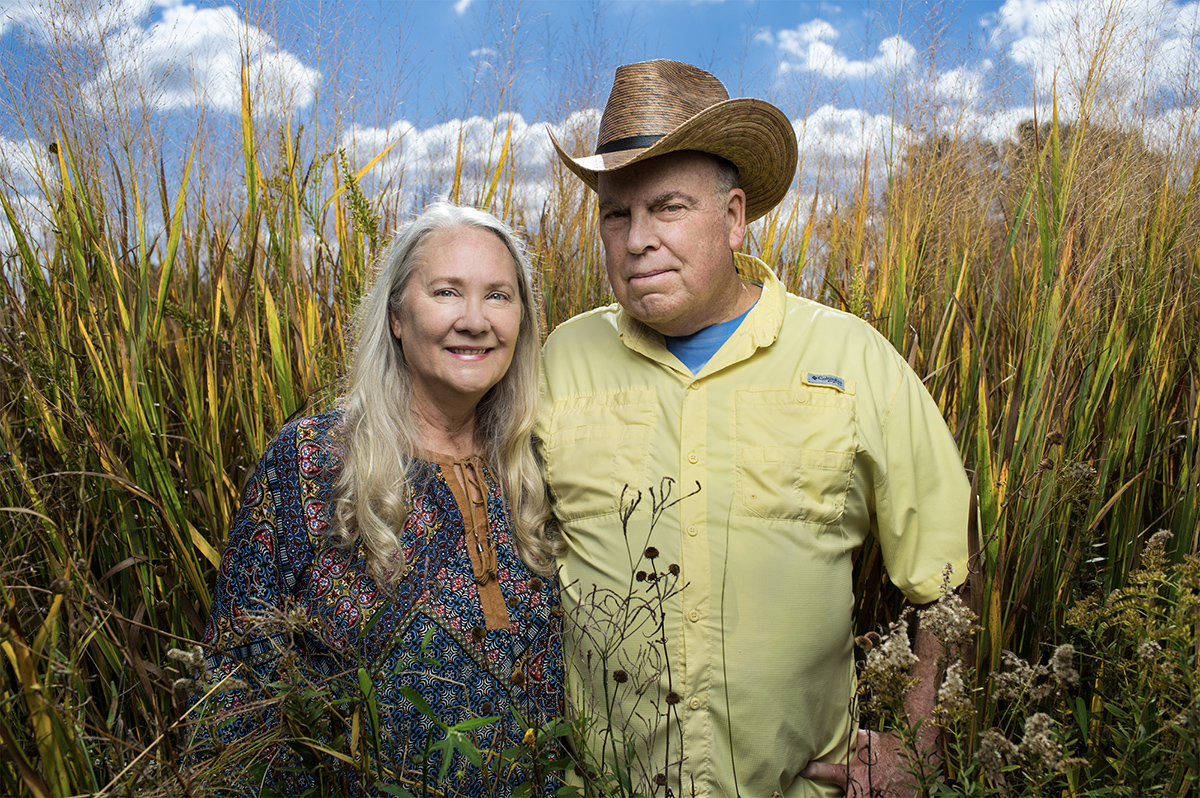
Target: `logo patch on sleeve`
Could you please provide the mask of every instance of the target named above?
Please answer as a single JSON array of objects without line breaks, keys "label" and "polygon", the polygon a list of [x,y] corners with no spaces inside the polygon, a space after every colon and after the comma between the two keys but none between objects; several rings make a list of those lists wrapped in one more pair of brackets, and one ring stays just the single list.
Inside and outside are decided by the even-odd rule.
[{"label": "logo patch on sleeve", "polygon": [[836,388],[840,391],[846,392],[846,384],[844,379],[838,376],[829,374],[820,374],[808,373],[806,382],[811,385],[818,385]]}]

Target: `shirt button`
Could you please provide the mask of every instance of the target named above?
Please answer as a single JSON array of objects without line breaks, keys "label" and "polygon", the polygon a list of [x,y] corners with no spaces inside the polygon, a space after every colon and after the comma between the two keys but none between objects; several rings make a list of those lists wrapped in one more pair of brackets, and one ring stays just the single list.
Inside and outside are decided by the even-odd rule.
[{"label": "shirt button", "polygon": [[689,535],[694,537],[698,534],[698,530],[695,525],[691,525],[687,527],[687,532]]},{"label": "shirt button", "polygon": [[688,389],[694,391],[699,389],[699,383],[695,382],[694,382],[690,384],[689,383]]},{"label": "shirt button", "polygon": [[691,609],[688,614],[688,618],[693,622],[697,622],[700,617],[700,612],[696,609]]},{"label": "shirt button", "polygon": [[597,405],[602,405],[606,404],[607,400],[607,396],[603,395],[599,395],[594,398],[594,403]]},{"label": "shirt button", "polygon": [[698,462],[698,456],[694,453],[690,453],[687,458],[690,464],[695,464]]},{"label": "shirt button", "polygon": [[690,700],[689,705],[691,709],[696,710],[700,709],[702,701],[698,697],[694,697]]}]

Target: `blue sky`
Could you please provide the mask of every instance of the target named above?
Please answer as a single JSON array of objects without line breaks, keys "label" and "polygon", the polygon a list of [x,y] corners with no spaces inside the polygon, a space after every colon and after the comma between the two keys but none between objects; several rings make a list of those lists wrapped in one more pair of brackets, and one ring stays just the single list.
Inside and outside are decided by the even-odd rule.
[{"label": "blue sky", "polygon": [[[211,129],[237,127],[241,57],[249,59],[256,116],[264,124],[305,123],[364,163],[392,142],[400,142],[377,171],[382,176],[444,173],[448,150],[461,132],[482,161],[495,145],[496,130],[511,123],[519,157],[527,162],[532,204],[550,153],[547,133],[590,141],[616,64],[665,56],[698,64],[722,78],[734,96],[759,96],[775,102],[794,123],[806,168],[801,183],[820,170],[859,169],[865,156],[876,168],[907,142],[948,131],[1003,142],[1037,107],[1044,119],[1055,91],[1063,117],[1086,112],[1103,122],[1135,126],[1159,147],[1191,146],[1197,135],[1200,4],[1160,0],[1028,0],[892,3],[683,0],[511,2],[507,0],[360,0],[286,0],[234,6],[217,0],[0,0],[0,181],[20,189],[43,142],[50,95],[73,92],[99,127],[137,106],[146,108],[146,124],[171,143],[203,117]],[[64,73],[53,66],[65,52],[70,68]]]}]

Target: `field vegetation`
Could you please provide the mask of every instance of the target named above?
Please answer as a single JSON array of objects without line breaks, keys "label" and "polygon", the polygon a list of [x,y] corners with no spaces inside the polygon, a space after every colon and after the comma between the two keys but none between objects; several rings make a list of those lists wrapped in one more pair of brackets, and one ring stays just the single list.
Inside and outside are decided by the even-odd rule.
[{"label": "field vegetation", "polygon": [[[864,163],[858,178],[791,196],[753,230],[745,249],[772,264],[792,290],[868,319],[909,359],[946,415],[975,488],[980,549],[969,593],[979,630],[959,649],[939,719],[947,728],[947,795],[1187,795],[1200,779],[1200,158],[1182,143],[1169,154],[1149,148],[1139,128],[1105,117],[1085,102],[1069,121],[1051,103],[1001,144],[953,134],[930,135],[896,151],[880,177]],[[203,138],[176,160],[146,126],[89,127],[77,98],[53,97],[54,121],[29,130],[48,146],[37,171],[48,216],[31,222],[13,191],[0,185],[0,204],[15,243],[0,255],[0,648],[0,794],[29,796],[199,794],[220,788],[219,770],[193,781],[182,764],[194,722],[188,652],[203,630],[219,555],[242,485],[273,433],[291,417],[327,407],[336,394],[351,314],[382,245],[402,215],[403,182],[374,191],[369,160],[358,163],[298,125],[263,119],[246,89],[240,121],[240,183],[228,191],[209,179]],[[459,163],[441,194],[489,209],[522,230],[534,255],[547,328],[610,299],[596,233],[594,200],[565,169],[548,165],[545,207],[526,207],[508,130],[500,126],[484,169]],[[877,550],[869,549],[859,563],[859,633],[886,630],[900,616],[900,598],[884,585]],[[281,686],[296,723],[281,732],[288,744],[307,741],[319,712],[357,712]],[[329,769],[369,767],[369,743],[357,761],[322,760]]]}]

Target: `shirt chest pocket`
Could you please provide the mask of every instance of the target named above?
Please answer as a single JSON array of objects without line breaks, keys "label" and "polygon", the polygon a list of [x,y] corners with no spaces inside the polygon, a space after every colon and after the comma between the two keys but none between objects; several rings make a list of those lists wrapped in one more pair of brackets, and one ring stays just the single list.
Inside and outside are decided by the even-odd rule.
[{"label": "shirt chest pocket", "polygon": [[622,490],[626,485],[635,490],[642,485],[649,451],[650,435],[657,413],[656,395],[652,389],[634,389],[615,392],[602,392],[563,399],[555,403],[550,427],[545,442],[545,476],[557,505],[556,514],[564,520],[598,516],[618,512]]},{"label": "shirt chest pocket", "polygon": [[788,390],[740,390],[735,397],[737,469],[735,492],[740,498],[739,514],[764,518],[791,520],[827,525],[839,523],[844,512],[856,451],[856,424],[854,396],[836,389],[816,386],[802,386]]}]

